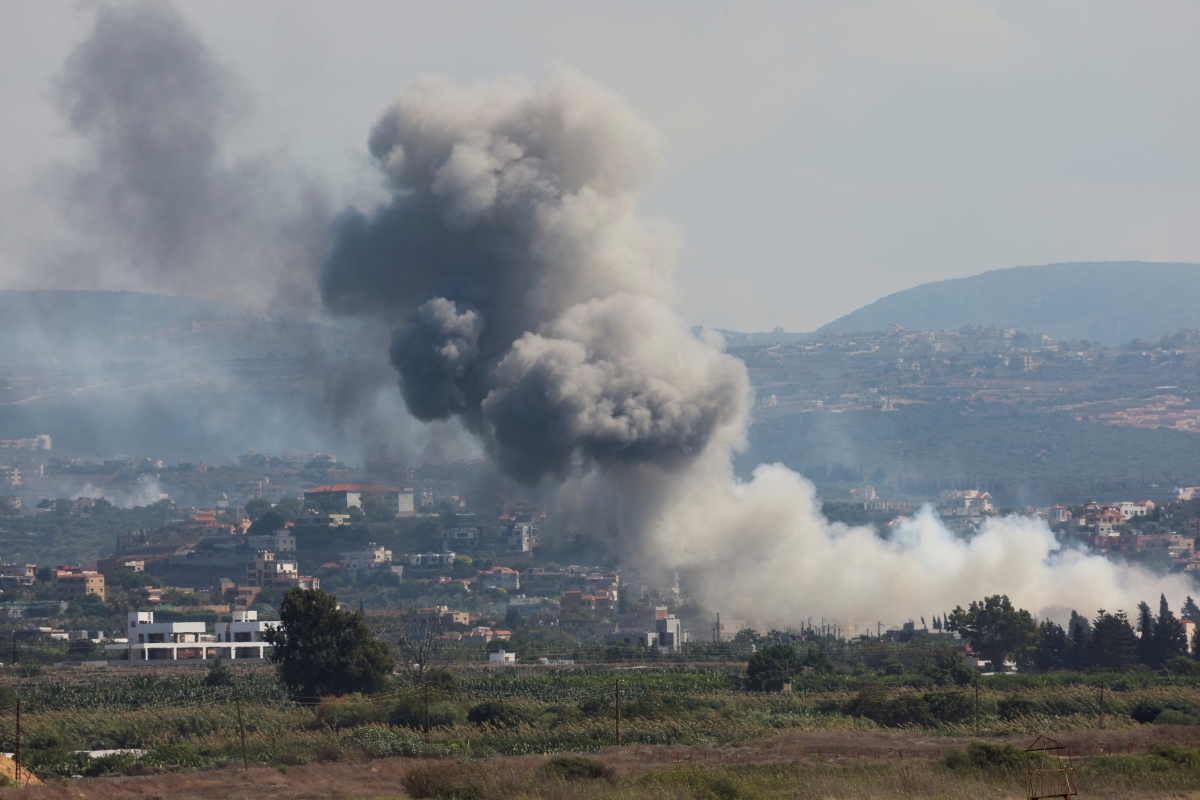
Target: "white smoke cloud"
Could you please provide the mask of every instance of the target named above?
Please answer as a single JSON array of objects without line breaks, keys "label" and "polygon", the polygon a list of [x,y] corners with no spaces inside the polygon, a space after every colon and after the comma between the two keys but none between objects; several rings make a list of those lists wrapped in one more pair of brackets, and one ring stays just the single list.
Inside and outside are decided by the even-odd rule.
[{"label": "white smoke cloud", "polygon": [[393,188],[392,202],[370,214],[347,211],[323,274],[323,295],[330,309],[401,324],[390,349],[407,406],[420,420],[459,418],[477,435],[506,475],[531,484],[551,475],[565,481],[561,497],[578,519],[619,538],[623,548],[666,570],[680,569],[703,605],[768,627],[794,624],[805,615],[824,615],[891,624],[1001,592],[1031,610],[1060,605],[1082,610],[1126,608],[1165,591],[1178,604],[1188,583],[1061,548],[1039,521],[1016,518],[993,520],[969,542],[952,535],[926,510],[885,541],[874,530],[829,524],[821,514],[812,484],[783,466],[762,466],[747,484],[733,478],[731,455],[744,439],[750,396],[746,367],[723,352],[720,339],[693,336],[670,306],[674,241],[635,213],[634,195],[656,150],[653,134],[619,100],[590,81],[565,72],[537,89],[510,81],[461,88],[439,78],[417,82],[389,108],[371,133],[370,148]]},{"label": "white smoke cloud", "polygon": [[922,615],[938,614],[992,594],[1006,594],[1017,604],[1037,614],[1059,605],[1089,615],[1100,609],[1133,611],[1137,603],[1165,593],[1176,609],[1191,590],[1191,581],[1183,576],[1160,576],[1146,570],[1061,546],[1041,519],[1014,516],[989,520],[975,537],[965,540],[948,530],[929,507],[898,527],[887,541],[871,528],[831,524],[821,515],[813,484],[782,465],[761,465],[747,484],[733,481],[719,456],[670,483],[673,494],[650,524],[650,542],[656,559],[695,576],[702,600],[708,607],[751,620],[761,626],[796,625],[803,616],[824,615],[872,629],[878,620],[888,626]]}]

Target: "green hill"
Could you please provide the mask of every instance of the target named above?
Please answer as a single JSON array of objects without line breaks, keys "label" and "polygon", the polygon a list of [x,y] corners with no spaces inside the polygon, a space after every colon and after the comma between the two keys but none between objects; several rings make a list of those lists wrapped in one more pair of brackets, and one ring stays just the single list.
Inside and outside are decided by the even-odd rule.
[{"label": "green hill", "polygon": [[889,295],[819,328],[816,333],[849,333],[884,330],[894,322],[912,330],[955,330],[967,325],[1016,329],[1024,332],[1048,334],[1058,340],[1092,340],[1111,346],[1137,338],[1155,339],[1183,328],[1200,328],[1200,265],[1180,263],[1122,262],[1082,262],[998,269],[971,277],[929,283]]}]

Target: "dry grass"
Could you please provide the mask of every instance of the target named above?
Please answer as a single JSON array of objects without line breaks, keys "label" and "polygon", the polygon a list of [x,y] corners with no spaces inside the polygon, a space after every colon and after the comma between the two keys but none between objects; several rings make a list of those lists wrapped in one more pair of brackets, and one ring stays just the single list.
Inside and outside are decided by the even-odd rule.
[{"label": "dry grass", "polygon": [[[382,798],[407,796],[405,784],[426,796],[484,800],[533,796],[550,800],[639,800],[646,798],[800,798],[808,800],[981,798],[985,800],[1020,797],[1024,793],[1021,773],[1004,771],[951,771],[940,764],[940,756],[949,746],[963,746],[965,739],[901,732],[846,732],[820,733],[793,732],[738,746],[611,747],[594,756],[611,770],[612,779],[566,780],[545,769],[546,756],[528,756],[465,761],[392,758],[363,762],[320,763],[282,769],[253,767],[246,773],[232,767],[144,776],[74,780],[21,790],[0,789],[0,798],[195,798],[299,800],[305,798]],[[1086,797],[1119,800],[1148,797],[1200,797],[1200,772],[1189,770],[1143,774],[1125,769],[1125,760],[1098,755],[1081,760],[1079,779]],[[1078,750],[1103,749],[1110,753],[1140,752],[1157,742],[1200,744],[1200,730],[1191,727],[1147,726],[1133,731],[1090,731],[1063,737]],[[1011,737],[1010,743],[1024,745],[1024,738]]]}]

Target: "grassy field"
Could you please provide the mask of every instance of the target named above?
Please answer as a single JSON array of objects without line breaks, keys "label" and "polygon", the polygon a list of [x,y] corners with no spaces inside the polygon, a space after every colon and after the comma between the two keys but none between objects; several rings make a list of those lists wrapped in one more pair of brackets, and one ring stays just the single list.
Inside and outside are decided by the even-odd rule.
[{"label": "grassy field", "polygon": [[[14,698],[22,699],[22,763],[53,785],[39,791],[53,794],[82,775],[91,797],[126,790],[174,797],[174,782],[201,787],[214,774],[231,775],[243,764],[242,732],[251,774],[291,775],[296,769],[333,774],[350,769],[368,778],[394,762],[394,784],[349,797],[402,793],[438,797],[723,797],[1018,796],[1023,766],[969,757],[972,740],[1024,747],[1038,735],[1047,734],[1070,744],[1081,759],[1079,778],[1089,796],[1126,797],[1137,788],[1164,792],[1200,792],[1200,688],[1198,678],[1160,674],[1008,676],[985,678],[978,687],[936,686],[911,675],[806,674],[791,693],[753,693],[737,689],[737,666],[709,668],[462,669],[426,691],[403,686],[373,697],[352,696],[299,705],[286,697],[267,668],[239,668],[234,686],[204,686],[205,669],[53,669],[34,676],[3,675],[9,705],[0,714],[0,746],[11,753],[16,747]],[[565,776],[540,769],[558,754],[591,754],[603,762],[600,777]],[[142,752],[91,758],[78,750],[136,749]],[[432,782],[425,790],[406,776],[417,764]],[[293,796],[323,796],[304,783]],[[1165,744],[1184,749],[1154,751]]]}]

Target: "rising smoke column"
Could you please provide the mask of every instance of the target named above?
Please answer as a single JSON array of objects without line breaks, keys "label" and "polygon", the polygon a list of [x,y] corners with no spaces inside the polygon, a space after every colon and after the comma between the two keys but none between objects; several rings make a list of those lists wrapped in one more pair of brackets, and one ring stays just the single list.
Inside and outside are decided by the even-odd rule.
[{"label": "rising smoke column", "polygon": [[708,607],[780,627],[811,613],[893,623],[919,613],[943,611],[990,593],[1004,593],[1033,610],[1062,605],[1090,613],[1101,607],[1130,609],[1164,590],[1178,604],[1186,585],[1059,548],[1044,523],[1014,518],[994,522],[969,543],[953,536],[927,511],[886,542],[873,530],[828,524],[810,483],[782,466],[761,466],[749,484],[734,479],[729,459],[747,424],[749,385],[744,365],[723,352],[719,341],[693,336],[669,307],[673,242],[660,228],[635,216],[633,195],[656,151],[653,135],[618,99],[578,76],[563,73],[541,88],[506,81],[463,88],[439,79],[422,80],[403,92],[375,126],[368,142],[391,191],[391,201],[369,215],[351,209],[342,216],[322,277],[322,296],[333,311],[382,320],[396,326],[390,353],[408,410],[421,420],[458,418],[478,435],[505,474],[531,485],[549,476],[562,481],[561,499],[592,531],[610,532],[653,564],[687,573],[691,589]]},{"label": "rising smoke column", "polygon": [[345,214],[323,276],[323,296],[334,311],[380,317],[398,323],[390,353],[408,409],[422,421],[458,417],[482,438],[506,474],[527,483],[594,465],[604,468],[646,463],[681,467],[722,437],[740,429],[749,388],[743,364],[692,336],[668,305],[673,242],[667,234],[635,216],[632,195],[656,152],[654,134],[609,93],[575,75],[564,75],[537,91],[510,82],[461,88],[439,80],[421,81],[403,94],[372,130],[369,149],[384,171],[393,194],[391,203],[371,215]]},{"label": "rising smoke column", "polygon": [[69,54],[56,87],[56,101],[71,131],[84,145],[79,160],[64,166],[54,182],[67,227],[77,235],[76,253],[55,252],[38,265],[41,273],[60,273],[66,286],[95,285],[187,294],[263,306],[281,302],[293,312],[320,307],[313,290],[315,268],[327,247],[328,203],[317,184],[278,158],[264,155],[232,159],[226,146],[230,132],[247,118],[252,104],[234,76],[216,61],[200,37],[171,5],[161,2],[137,2],[125,5],[100,5],[93,31]]}]

